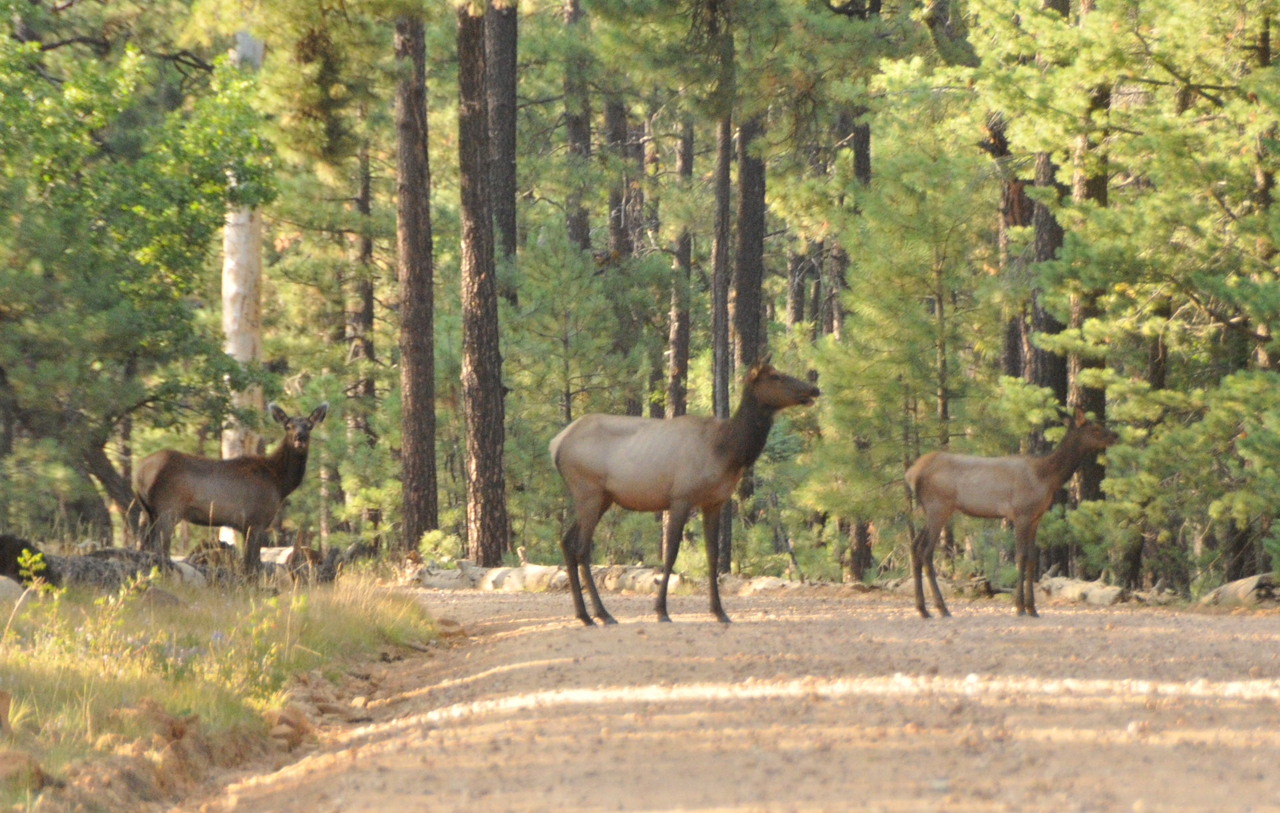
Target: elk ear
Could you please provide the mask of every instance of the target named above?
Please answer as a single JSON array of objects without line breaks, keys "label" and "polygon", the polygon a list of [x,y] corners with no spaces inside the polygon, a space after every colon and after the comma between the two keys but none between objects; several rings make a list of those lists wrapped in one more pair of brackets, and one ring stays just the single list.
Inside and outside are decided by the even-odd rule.
[{"label": "elk ear", "polygon": [[268,406],[268,410],[274,420],[283,425],[287,424],[289,415],[275,403],[270,403]]},{"label": "elk ear", "polygon": [[328,402],[324,402],[313,410],[308,419],[313,427],[320,424],[326,416],[329,407]]},{"label": "elk ear", "polygon": [[1075,409],[1073,420],[1074,425],[1078,427],[1084,425],[1087,421],[1086,415],[1081,407],[1077,405]]},{"label": "elk ear", "polygon": [[756,380],[762,372],[770,366],[771,353],[770,354],[756,360],[750,367],[746,375],[746,381],[751,382]]}]

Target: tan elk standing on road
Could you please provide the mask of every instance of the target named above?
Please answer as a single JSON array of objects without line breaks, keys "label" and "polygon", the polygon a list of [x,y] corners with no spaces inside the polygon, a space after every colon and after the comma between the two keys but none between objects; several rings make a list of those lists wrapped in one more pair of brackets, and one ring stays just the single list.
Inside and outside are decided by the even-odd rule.
[{"label": "tan elk standing on road", "polygon": [[567,484],[575,505],[575,521],[561,541],[577,618],[587,625],[594,624],[585,607],[578,570],[589,592],[596,617],[606,624],[616,623],[601,602],[590,568],[593,533],[602,514],[613,504],[635,511],[670,512],[663,575],[656,601],[658,621],[670,621],[666,608],[667,584],[676,559],[686,520],[695,508],[702,511],[709,575],[710,609],[720,622],[730,622],[720,603],[717,580],[720,508],[733,492],[743,472],[761,455],[777,410],[794,405],[810,405],[821,392],[816,386],[775,370],[766,359],[754,364],[746,374],[741,402],[729,420],[689,415],[668,419],[592,414],[583,416],[561,431],[549,444],[553,462]]},{"label": "tan elk standing on road", "polygon": [[267,456],[250,455],[223,460],[206,458],[168,449],[152,453],[139,462],[134,471],[134,489],[148,516],[146,535],[148,546],[169,557],[173,529],[177,522],[184,520],[195,525],[232,527],[244,536],[244,563],[246,571],[256,570],[260,564],[260,551],[267,532],[285,498],[300,485],[306,469],[311,431],[324,420],[329,404],[323,403],[308,416],[291,417],[274,403],[267,407],[274,420],[284,426],[285,436],[274,452]]},{"label": "tan elk standing on road", "polygon": [[932,560],[941,531],[956,510],[973,517],[1008,519],[1013,526],[1015,538],[1015,561],[1019,576],[1014,599],[1018,615],[1035,615],[1034,582],[1039,554],[1035,539],[1038,525],[1056,493],[1088,456],[1099,452],[1118,441],[1118,434],[1086,419],[1078,406],[1063,439],[1053,451],[1044,456],[1014,455],[993,458],[962,455],[936,451],[921,456],[905,473],[905,480],[925,514],[925,524],[912,541],[911,562],[917,608],[922,618],[930,617],[925,605],[921,569],[927,572],[935,605],[941,616],[950,616],[939,588]]}]

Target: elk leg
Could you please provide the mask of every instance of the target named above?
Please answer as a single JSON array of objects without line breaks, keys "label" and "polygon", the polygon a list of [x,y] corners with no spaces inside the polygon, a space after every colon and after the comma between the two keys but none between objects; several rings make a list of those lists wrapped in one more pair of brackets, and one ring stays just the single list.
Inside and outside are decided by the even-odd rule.
[{"label": "elk leg", "polygon": [[576,617],[587,627],[595,624],[587,612],[583,599],[579,575],[577,548],[577,533],[578,529],[575,522],[562,537],[561,546],[569,582],[570,590],[574,603]]},{"label": "elk leg", "polygon": [[1038,570],[1039,551],[1035,541],[1036,524],[1033,524],[1028,531],[1026,541],[1026,552],[1025,556],[1026,568],[1025,604],[1027,614],[1032,617],[1038,617],[1035,605],[1035,583]]},{"label": "elk leg", "polygon": [[251,526],[243,530],[243,535],[245,547],[243,563],[246,574],[252,574],[261,570],[261,550],[266,530]]},{"label": "elk leg", "polygon": [[178,519],[170,515],[162,518],[157,524],[156,531],[158,538],[154,540],[155,548],[167,561],[171,554],[172,539],[176,530]]},{"label": "elk leg", "polygon": [[719,530],[723,503],[710,508],[704,507],[702,512],[708,568],[708,582],[710,601],[710,610],[721,623],[727,624],[731,621],[722,608],[718,586]]},{"label": "elk leg", "polygon": [[674,504],[668,510],[668,531],[665,543],[665,552],[663,574],[655,604],[655,609],[659,622],[670,622],[667,607],[668,582],[677,558],[684,527],[690,512],[690,506]]},{"label": "elk leg", "polygon": [[[927,573],[935,606],[941,617],[949,617],[951,614],[947,608],[939,587],[937,580],[934,562],[934,550],[938,537],[934,535],[923,560],[924,566]],[[922,596],[919,602],[923,603]]]},{"label": "elk leg", "polygon": [[590,569],[590,557],[585,557],[580,562],[581,571],[591,599],[595,615],[603,624],[616,624],[617,622],[605,608],[600,597]]},{"label": "elk leg", "polygon": [[928,525],[920,530],[912,541],[910,555],[912,574],[917,611],[923,619],[931,617],[926,607],[922,579],[923,560],[924,552],[927,546]]},{"label": "elk leg", "polygon": [[617,624],[615,620],[604,607],[599,594],[591,571],[592,545],[594,530],[601,516],[612,503],[605,497],[592,518],[586,515],[580,515],[577,556],[582,578],[590,595],[595,615],[603,624]]},{"label": "elk leg", "polygon": [[1025,593],[1028,553],[1024,527],[1015,526],[1015,562],[1017,573],[1017,581],[1014,593],[1015,607],[1018,616],[1026,615],[1026,600]]}]

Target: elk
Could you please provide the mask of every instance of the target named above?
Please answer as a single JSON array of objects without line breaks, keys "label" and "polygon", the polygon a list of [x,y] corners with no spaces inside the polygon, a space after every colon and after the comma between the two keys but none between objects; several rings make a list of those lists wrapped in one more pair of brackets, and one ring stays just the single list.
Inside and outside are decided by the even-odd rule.
[{"label": "elk", "polygon": [[291,417],[277,405],[269,404],[268,410],[275,421],[283,425],[286,434],[275,451],[266,456],[250,455],[223,460],[206,458],[168,449],[149,454],[137,464],[134,474],[134,489],[148,516],[146,538],[148,545],[168,558],[173,530],[177,522],[183,520],[196,525],[230,527],[240,532],[245,539],[244,564],[246,571],[256,570],[260,564],[260,552],[268,528],[275,518],[284,499],[298,487],[305,474],[311,431],[324,420],[328,409],[327,402],[317,407],[308,417]]},{"label": "elk", "polygon": [[950,615],[939,589],[932,557],[941,532],[955,510],[974,517],[1007,519],[1013,526],[1018,580],[1014,595],[1017,614],[1035,616],[1034,582],[1039,554],[1035,541],[1038,525],[1056,493],[1087,457],[1101,451],[1118,441],[1118,434],[1088,419],[1078,406],[1072,419],[1067,421],[1067,433],[1053,451],[1042,456],[1020,455],[981,457],[934,451],[921,456],[905,473],[906,483],[925,513],[925,524],[912,541],[911,560],[917,610],[923,618],[929,618],[923,593],[922,569],[927,572],[934,603],[941,617]]},{"label": "elk", "polygon": [[560,432],[548,445],[554,464],[567,485],[575,506],[575,520],[561,541],[577,618],[589,627],[594,624],[585,607],[579,573],[589,592],[596,617],[606,624],[617,623],[602,604],[590,570],[593,533],[603,513],[614,503],[628,510],[670,513],[663,574],[656,601],[658,621],[669,622],[666,604],[668,580],[673,569],[686,521],[695,507],[702,512],[709,576],[710,610],[720,622],[728,623],[718,592],[718,536],[721,506],[731,496],[743,472],[760,456],[777,411],[793,405],[811,405],[821,391],[814,385],[779,372],[765,358],[752,366],[746,375],[740,404],[731,419],[687,415],[668,419],[595,414],[584,415]]}]

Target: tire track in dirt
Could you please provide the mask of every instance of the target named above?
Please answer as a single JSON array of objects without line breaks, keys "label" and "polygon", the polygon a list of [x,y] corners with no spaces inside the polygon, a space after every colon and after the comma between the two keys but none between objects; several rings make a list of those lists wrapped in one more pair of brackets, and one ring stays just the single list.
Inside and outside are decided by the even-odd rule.
[{"label": "tire track in dirt", "polygon": [[1039,620],[1016,619],[1006,604],[961,602],[954,619],[923,622],[906,601],[894,598],[729,597],[725,605],[736,622],[725,629],[710,619],[701,596],[673,598],[674,625],[653,622],[650,598],[609,596],[619,626],[585,629],[571,619],[567,595],[424,592],[421,598],[435,614],[461,621],[472,637],[430,659],[405,664],[370,708],[373,724],[328,733],[315,752],[280,770],[244,777],[215,796],[178,810],[293,811],[671,811],[1039,811],[1280,811],[1280,613],[1228,615],[1153,609],[1086,609],[1049,605]]}]

